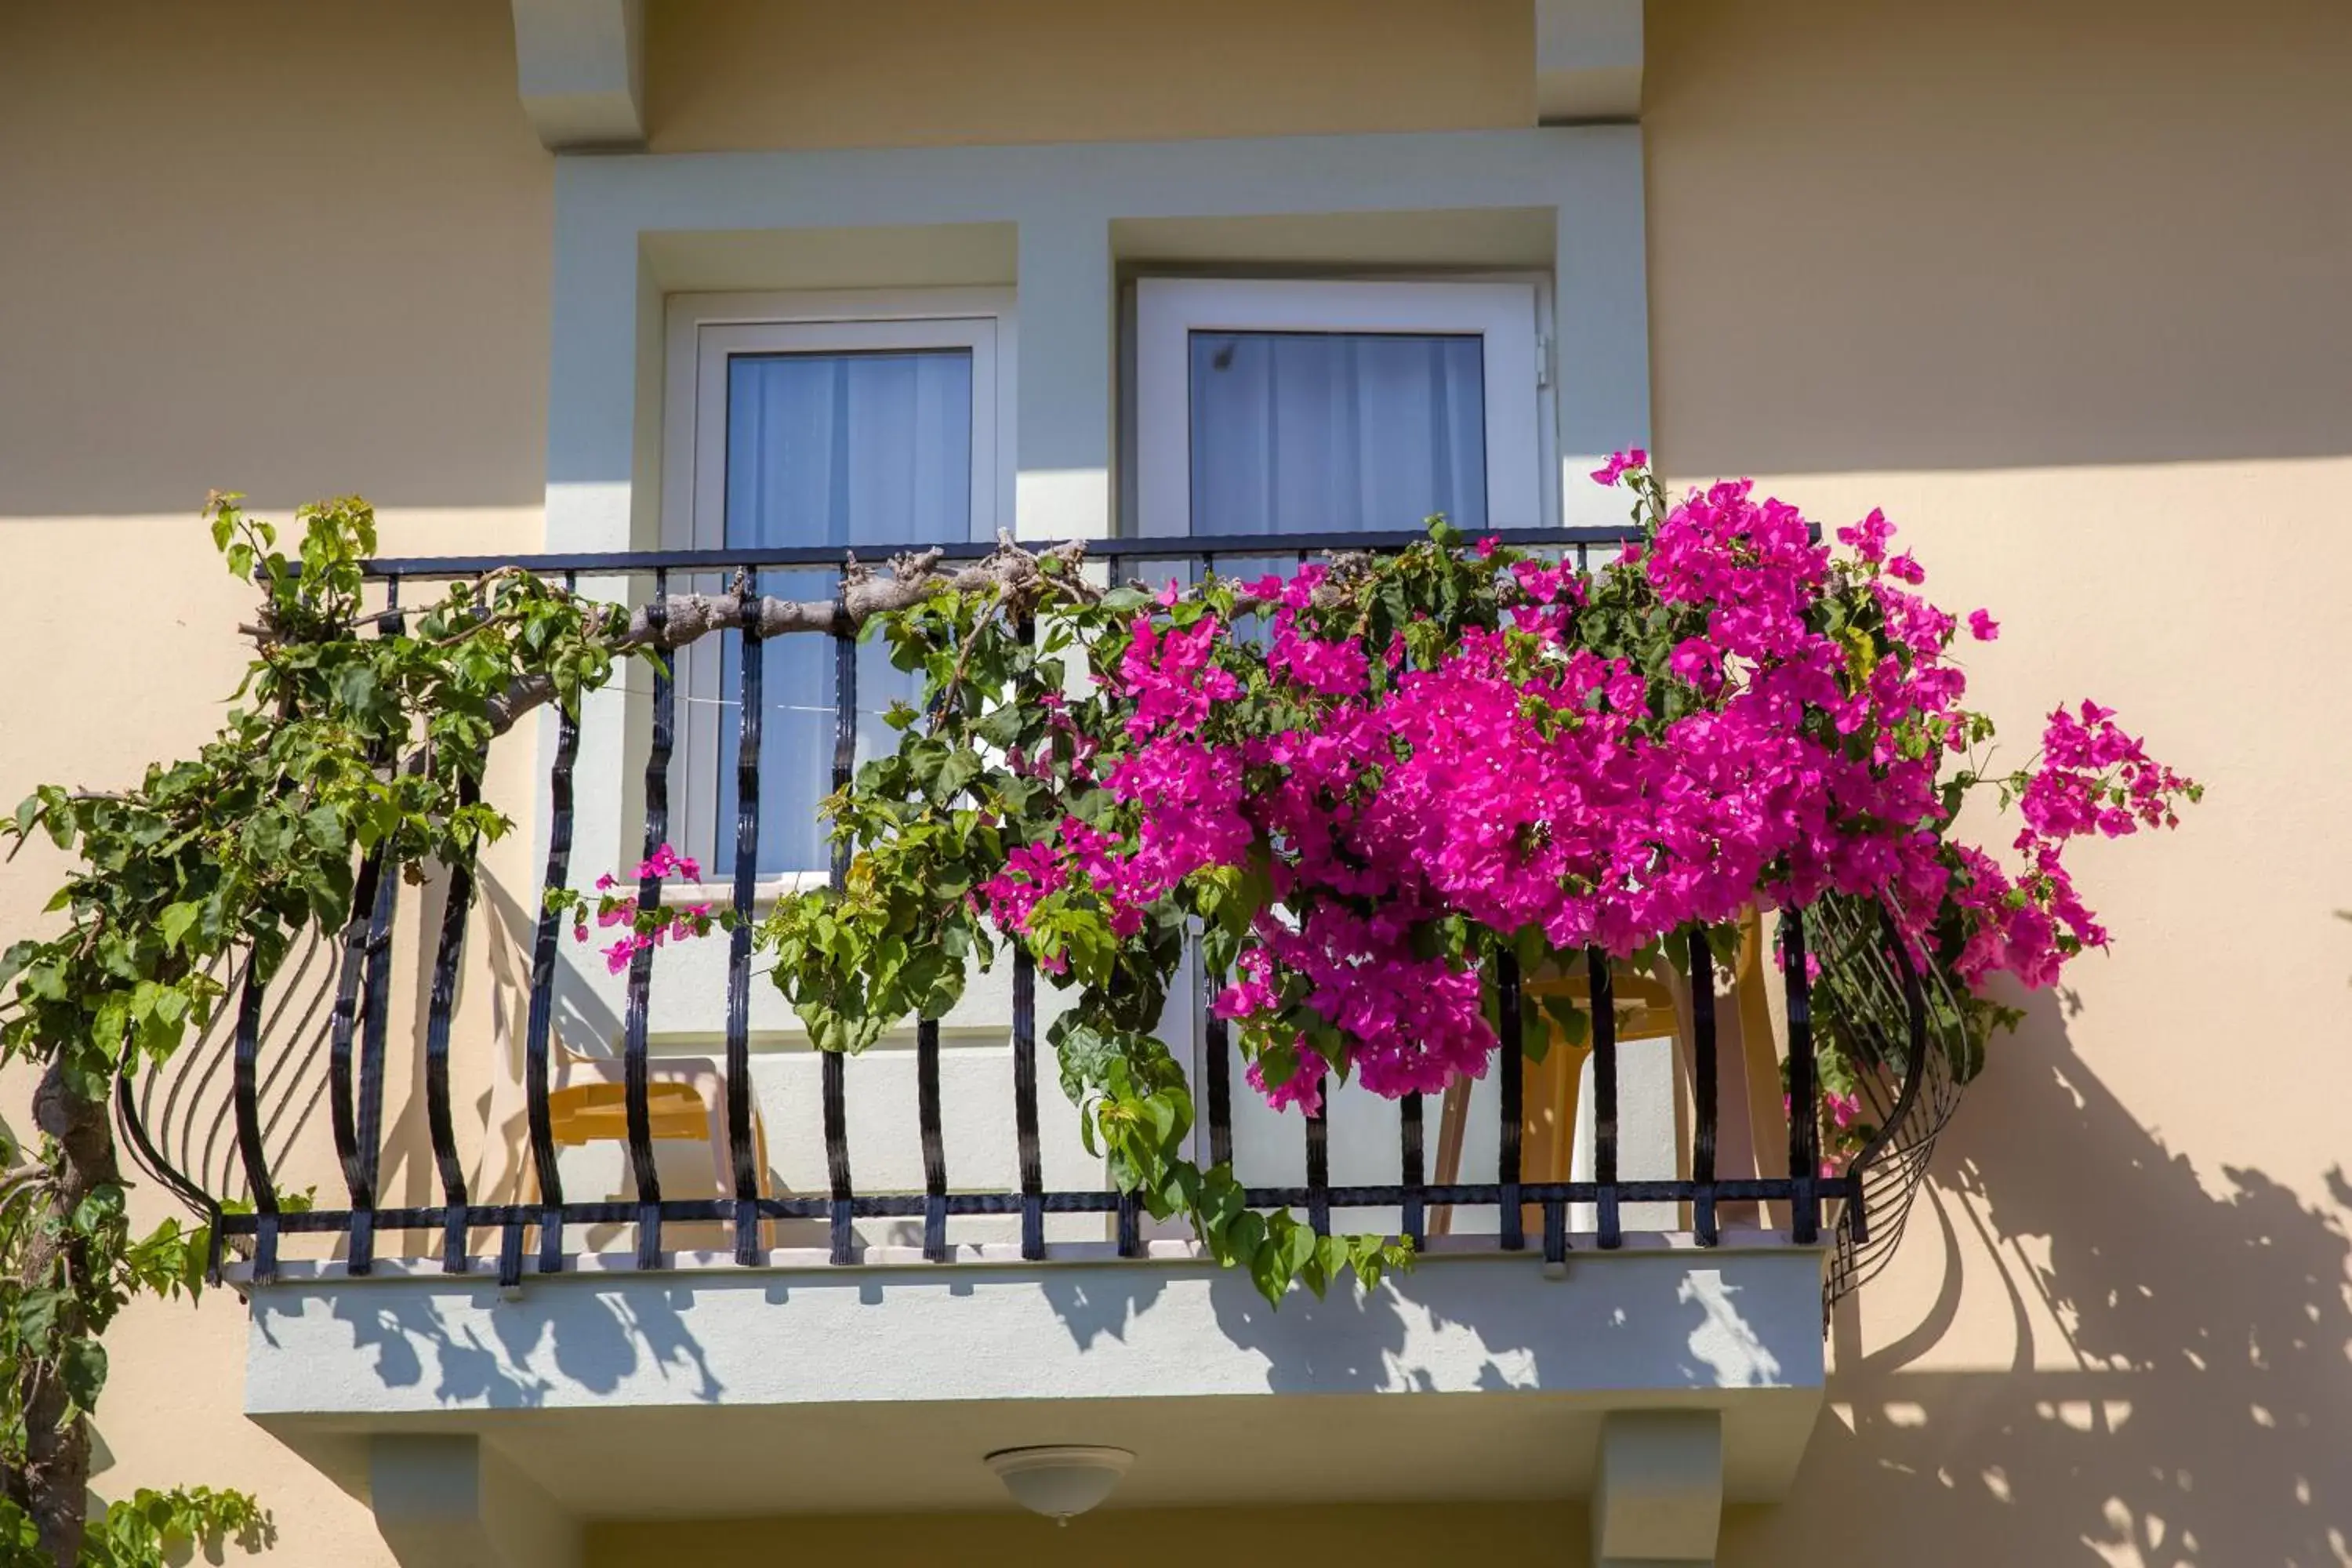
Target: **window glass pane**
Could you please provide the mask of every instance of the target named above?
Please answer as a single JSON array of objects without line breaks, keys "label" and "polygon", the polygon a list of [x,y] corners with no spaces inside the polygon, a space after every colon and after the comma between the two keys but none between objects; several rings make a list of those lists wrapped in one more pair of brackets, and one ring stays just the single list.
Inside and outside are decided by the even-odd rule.
[{"label": "window glass pane", "polygon": [[[971,537],[974,374],[970,350],[738,355],[730,360],[725,537],[729,545],[889,545],[964,542]],[[817,805],[831,789],[836,653],[830,638],[798,634],[764,644],[758,873],[826,868],[830,857]],[[723,637],[714,876],[732,876],[735,837],[740,643]],[[920,684],[890,666],[887,647],[877,640],[856,650],[859,755],[867,756],[896,742],[880,716],[895,700],[913,700]],[[817,600],[832,597],[837,579],[823,570],[761,573],[760,591],[779,598]]]},{"label": "window glass pane", "polygon": [[1483,339],[1476,335],[1197,331],[1190,333],[1191,526],[1195,534],[1412,530],[1439,512],[1468,531],[1486,526]]},{"label": "window glass pane", "polygon": [[729,364],[726,538],[729,544],[786,545],[916,543],[970,538],[973,362],[968,349],[898,352],[733,355]]}]

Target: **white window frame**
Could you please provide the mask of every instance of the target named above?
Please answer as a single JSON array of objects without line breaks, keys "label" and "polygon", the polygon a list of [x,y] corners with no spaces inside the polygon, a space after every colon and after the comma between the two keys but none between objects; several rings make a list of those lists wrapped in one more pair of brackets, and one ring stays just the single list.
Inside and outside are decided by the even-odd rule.
[{"label": "white window frame", "polygon": [[1396,280],[1144,277],[1137,280],[1134,361],[1137,532],[1145,538],[1191,535],[1190,335],[1196,331],[1339,332],[1476,335],[1482,340],[1488,527],[1549,527],[1559,520],[1548,365],[1548,299],[1538,282],[1520,280]]},{"label": "white window frame", "polygon": [[[672,294],[667,305],[661,534],[664,549],[725,550],[729,363],[736,355],[961,349],[972,356],[971,540],[984,543],[1013,525],[1015,469],[1015,322],[1013,292],[1003,288]],[[719,743],[731,698],[721,690],[718,643],[707,639],[683,649],[675,663],[678,703],[673,811],[680,845],[714,847],[727,826],[717,822]],[[761,897],[824,881],[822,869],[763,877]],[[723,577],[690,582],[673,578],[672,591],[719,591]]]}]

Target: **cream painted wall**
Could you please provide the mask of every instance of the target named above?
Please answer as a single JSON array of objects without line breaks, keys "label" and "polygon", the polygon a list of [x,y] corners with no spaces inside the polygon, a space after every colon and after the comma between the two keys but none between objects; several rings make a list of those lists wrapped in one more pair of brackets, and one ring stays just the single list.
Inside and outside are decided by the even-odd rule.
[{"label": "cream painted wall", "polygon": [[[2006,632],[1972,659],[1979,693],[2021,751],[2044,707],[2086,692],[2111,703],[2214,791],[2180,836],[2086,854],[2083,879],[2117,936],[2001,1050],[1964,1106],[1903,1256],[1832,1334],[1841,1370],[1796,1499],[1728,1521],[1723,1562],[2305,1564],[2352,1551],[2352,1325],[2341,1114],[2352,1072],[2352,832],[2341,809],[2352,716],[2333,657],[2351,578],[2351,208],[2342,171],[2352,166],[2352,13],[2333,3],[1896,5],[1850,0],[1676,0],[1651,7],[1647,121],[1656,446],[1677,476],[1749,472],[1830,523],[1884,504],[1918,546],[1948,603],[1991,605]],[[550,167],[516,106],[505,7],[497,2],[106,4],[0,11],[0,581],[24,584],[0,622],[0,799],[43,777],[100,784],[200,740],[238,664],[237,615],[192,517],[207,487],[240,486],[273,510],[333,489],[370,494],[399,549],[520,547],[537,539],[543,474]],[[655,0],[649,66],[657,149],[1520,125],[1529,115],[1524,5],[1186,5],[1024,4],[817,6]],[[236,1415],[242,1317],[226,1299],[133,1312],[116,1337],[104,1490],[193,1479],[255,1487],[278,1510],[284,1563],[383,1563],[367,1515]],[[1377,1521],[1231,1520],[1234,1555],[1272,1561],[1292,1539],[1419,1563],[1471,1540],[1498,1559],[1573,1561],[1581,1528],[1565,1510],[1427,1510]],[[795,1543],[866,1561],[1037,1560],[1121,1534],[1122,1556],[1197,1551],[1188,1520],[1105,1516],[1062,1535],[1019,1520],[793,1523]],[[0,870],[0,932],[25,928],[56,868],[34,853]],[[591,1542],[598,1563],[652,1561],[683,1536],[614,1525]],[[772,1531],[712,1525],[691,1536],[712,1563],[765,1557]]]},{"label": "cream painted wall", "polygon": [[[114,0],[100,5],[11,5],[0,10],[0,788],[12,804],[36,781],[108,786],[205,738],[244,661],[234,626],[251,608],[222,572],[195,515],[209,488],[239,489],[282,521],[300,500],[355,489],[380,504],[388,547],[419,552],[525,548],[539,537],[543,475],[551,165],[519,109],[507,8],[496,0],[428,0],[322,8],[289,0],[221,6]],[[101,1496],[192,1481],[251,1489],[275,1510],[280,1563],[363,1567],[390,1563],[368,1512],[240,1415],[245,1313],[226,1293],[201,1306],[137,1304],[109,1336],[114,1373],[100,1413]],[[31,848],[0,870],[0,931],[12,940],[31,927],[59,868],[54,856]],[[421,1190],[422,1168],[391,1169],[391,1191]],[[395,1074],[391,1113],[418,1114]],[[146,1191],[141,1215],[169,1212]]]},{"label": "cream painted wall", "polygon": [[2099,846],[2082,858],[2085,895],[2112,919],[2113,952],[2084,960],[1969,1093],[1901,1258],[1836,1325],[1831,1403],[1790,1503],[1732,1520],[1723,1563],[2278,1564],[2339,1561],[2352,1528],[2352,1381],[2344,1105],[2352,1082],[2351,843],[2343,781],[2352,767],[2352,703],[2339,674],[2352,574],[2352,364],[2351,10],[2327,3],[1895,5],[1844,0],[1677,4],[1650,6],[1648,132],[1656,437],[1675,475],[1750,474],[1832,524],[1882,504],[1918,548],[1942,603],[1991,606],[2004,632],[1969,660],[1979,695],[2021,758],[2050,705],[2095,695],[2212,790],[2178,836]]},{"label": "cream painted wall", "polygon": [[1010,1513],[621,1524],[593,1527],[586,1542],[587,1568],[635,1568],[641,1564],[691,1563],[698,1568],[763,1568],[778,1560],[778,1542],[788,1532],[793,1559],[870,1568],[1049,1568],[1117,1562],[1123,1568],[1194,1568],[1205,1559],[1257,1568],[1304,1563],[1390,1563],[1448,1568],[1454,1564],[1541,1564],[1543,1568],[1582,1568],[1587,1560],[1583,1512],[1569,1505],[1460,1504],[1383,1509],[1302,1508],[1235,1510],[1207,1516],[1195,1510],[1108,1510],[1080,1518],[1063,1529],[1035,1516]]},{"label": "cream painted wall", "polygon": [[925,0],[649,0],[646,23],[646,95],[653,151],[1185,138],[1511,127],[1534,121],[1533,8],[1528,0],[994,0],[984,5]]}]

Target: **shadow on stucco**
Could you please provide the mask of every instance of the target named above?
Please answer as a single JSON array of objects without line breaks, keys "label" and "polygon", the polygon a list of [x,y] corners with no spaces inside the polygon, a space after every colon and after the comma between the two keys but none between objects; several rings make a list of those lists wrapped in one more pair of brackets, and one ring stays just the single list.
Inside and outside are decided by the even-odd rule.
[{"label": "shadow on stucco", "polygon": [[[609,1395],[650,1366],[667,1380],[674,1373],[690,1380],[689,1395],[699,1404],[718,1404],[724,1392],[685,1319],[695,1294],[690,1283],[675,1282],[660,1292],[611,1292],[595,1298],[599,1310],[549,1316],[518,1310],[488,1313],[492,1333],[488,1340],[470,1328],[455,1328],[432,1296],[393,1288],[383,1291],[343,1289],[332,1293],[331,1315],[349,1326],[354,1346],[373,1358],[373,1373],[386,1388],[414,1388],[431,1379],[433,1399],[453,1408],[522,1409],[541,1406],[558,1386]],[[283,1309],[265,1295],[253,1303],[259,1334],[274,1341],[271,1320]]]},{"label": "shadow on stucco", "polygon": [[1266,1388],[1275,1393],[1422,1392],[1462,1386],[1465,1368],[1475,1363],[1472,1385],[1487,1392],[1540,1394],[1625,1387],[1708,1394],[1720,1390],[1817,1387],[1822,1364],[1813,1272],[1785,1254],[1600,1253],[1579,1237],[1563,1276],[1543,1273],[1539,1243],[1532,1235],[1522,1257],[1432,1258],[1369,1292],[1342,1285],[1318,1300],[1300,1289],[1270,1306],[1238,1272],[1219,1279],[1212,1295],[1220,1328],[1230,1343],[1265,1356]]},{"label": "shadow on stucco", "polygon": [[[2057,1567],[2124,1564],[2294,1568],[2352,1562],[2352,1318],[2347,1294],[2352,1186],[2339,1168],[2324,1200],[2314,1203],[2258,1169],[2228,1166],[2204,1176],[2136,1120],[2069,1046],[2060,1003],[2045,996],[1969,1092],[1910,1245],[1944,1249],[1942,1292],[1904,1336],[1862,1355],[1850,1310],[1833,1326],[1842,1364],[1790,1501],[1728,1514],[1721,1561],[1729,1565],[1804,1561],[1826,1541],[1870,1542],[1915,1568],[2002,1562]],[[2011,1365],[2001,1371],[1916,1371],[1959,1317],[1960,1262],[1967,1243],[1991,1248],[2014,1321]],[[2050,1322],[2056,1322],[2073,1368],[2051,1369]],[[2034,1320],[2043,1323],[2040,1365],[2032,1351]]]}]

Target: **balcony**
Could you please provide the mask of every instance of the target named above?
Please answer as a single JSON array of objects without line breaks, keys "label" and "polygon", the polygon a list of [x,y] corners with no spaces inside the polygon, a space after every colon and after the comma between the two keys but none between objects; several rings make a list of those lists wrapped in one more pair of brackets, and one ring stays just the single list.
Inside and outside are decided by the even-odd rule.
[{"label": "balcony", "polygon": [[[147,1171],[216,1226],[216,1268],[251,1304],[247,1414],[376,1507],[387,1535],[411,1560],[563,1561],[491,1542],[517,1517],[560,1543],[584,1520],[1011,1507],[982,1457],[1030,1444],[1108,1444],[1137,1456],[1114,1504],[1589,1497],[1600,1556],[1704,1560],[1721,1504],[1772,1500],[1789,1489],[1822,1401],[1823,1316],[1889,1249],[1958,1087],[1951,1000],[1912,967],[1876,908],[1845,900],[1750,920],[1728,965],[1695,939],[1685,967],[1587,956],[1494,977],[1505,1017],[1562,996],[1590,1019],[1587,1043],[1497,1064],[1427,1104],[1340,1092],[1325,1116],[1276,1115],[1234,1082],[1234,1051],[1198,978],[1161,1021],[1202,1106],[1195,1157],[1233,1163],[1257,1210],[1290,1209],[1317,1229],[1410,1237],[1420,1262],[1374,1289],[1294,1295],[1278,1310],[1108,1184],[1059,1090],[1040,1088],[1039,1038],[1056,1000],[1023,955],[978,978],[947,1017],[914,1023],[857,1058],[815,1050],[738,939],[680,944],[622,976],[571,941],[540,889],[581,885],[665,843],[738,850],[728,884],[664,893],[750,911],[818,870],[763,864],[762,820],[802,810],[809,768],[846,780],[875,700],[846,637],[795,687],[736,631],[542,725],[532,868],[490,857],[412,887],[363,864],[357,921],[297,953],[268,987],[228,975],[237,1005],[201,1043],[121,1089],[123,1134]],[[842,574],[841,551],[549,557],[522,563],[607,598],[698,591],[737,574]],[[1091,567],[1153,578],[1406,542],[1366,536],[1093,542]],[[1869,1142],[1824,1164],[1815,1030],[1860,1067]],[[418,586],[508,562],[379,562],[387,627]],[[815,706],[828,746],[818,763],[761,725]],[[1549,531],[1519,538],[1588,555],[1625,542],[1612,531]],[[510,737],[504,763],[521,782],[530,746]],[[1818,963],[1769,962],[1775,942]]]}]

